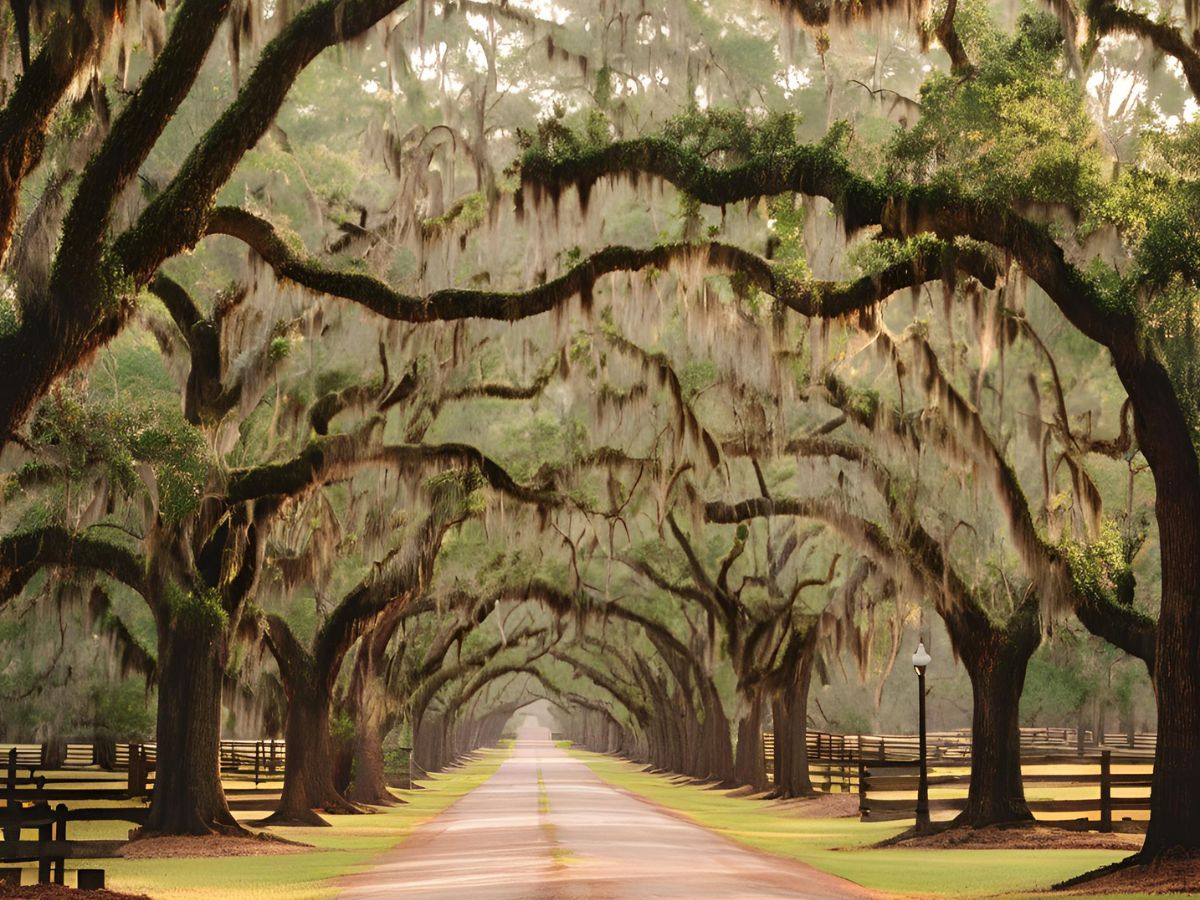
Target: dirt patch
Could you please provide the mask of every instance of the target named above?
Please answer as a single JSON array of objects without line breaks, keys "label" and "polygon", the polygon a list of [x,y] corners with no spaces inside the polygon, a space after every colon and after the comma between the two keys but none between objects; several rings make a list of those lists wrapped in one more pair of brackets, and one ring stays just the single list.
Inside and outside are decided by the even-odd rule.
[{"label": "dirt patch", "polygon": [[833,793],[829,794],[819,794],[815,797],[793,799],[778,801],[774,807],[800,818],[841,818],[859,815],[859,800],[856,794],[844,793]]},{"label": "dirt patch", "polygon": [[989,826],[981,828],[954,828],[922,836],[912,836],[888,841],[879,846],[932,849],[1017,849],[1028,850],[1095,849],[1137,851],[1143,842],[1142,835],[1091,832],[1059,828],[1043,824],[1011,826]]},{"label": "dirt patch", "polygon": [[1168,856],[1148,865],[1129,866],[1086,881],[1067,890],[1056,891],[1054,895],[1084,895],[1139,893],[1157,894],[1188,893],[1195,892],[1200,884],[1200,852],[1177,856]]},{"label": "dirt patch", "polygon": [[148,896],[140,894],[132,894],[101,890],[85,891],[58,885],[27,885],[18,887],[0,884],[0,897],[4,900],[152,900]]},{"label": "dirt patch", "polygon": [[169,836],[140,838],[129,842],[122,850],[122,857],[133,859],[239,857],[265,855],[289,854],[312,849],[312,845],[290,841],[271,835],[264,834],[248,837],[236,837],[216,835],[200,836]]}]

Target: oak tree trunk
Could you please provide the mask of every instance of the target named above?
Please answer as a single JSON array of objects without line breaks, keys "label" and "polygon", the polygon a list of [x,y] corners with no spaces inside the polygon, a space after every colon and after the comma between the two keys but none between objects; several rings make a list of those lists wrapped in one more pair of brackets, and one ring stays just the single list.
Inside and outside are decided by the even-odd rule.
[{"label": "oak tree trunk", "polygon": [[710,680],[701,685],[705,710],[704,739],[709,749],[709,768],[706,776],[724,785],[731,785],[735,782],[734,757],[730,726],[718,692]]},{"label": "oak tree trunk", "polygon": [[795,680],[774,705],[775,725],[775,796],[782,798],[794,798],[811,796],[814,792],[811,780],[807,750],[807,705],[814,658],[812,654],[807,654],[800,660]]},{"label": "oak tree trunk", "polygon": [[220,776],[220,733],[224,669],[227,656],[225,638],[219,627],[176,620],[170,627],[160,629],[157,723],[157,755],[155,779],[148,819],[142,831],[151,834],[193,835],[242,832],[227,805]]},{"label": "oak tree trunk", "polygon": [[1190,490],[1181,496],[1163,498],[1167,486],[1159,483],[1157,500],[1162,559],[1162,591],[1155,659],[1154,684],[1157,703],[1157,739],[1151,797],[1151,818],[1140,858],[1149,860],[1175,849],[1200,850],[1200,658],[1200,521],[1197,517],[1200,501]]},{"label": "oak tree trunk", "polygon": [[1014,613],[1004,628],[974,623],[966,633],[958,621],[951,625],[951,635],[971,679],[973,699],[971,778],[966,807],[955,819],[955,824],[975,827],[1032,820],[1033,816],[1025,799],[1021,770],[1019,706],[1029,659],[1040,643],[1041,635],[1035,600],[1030,599]]},{"label": "oak tree trunk", "polygon": [[272,825],[329,825],[315,810],[344,813],[359,812],[337,789],[334,778],[333,742],[330,729],[331,698],[329,689],[320,678],[298,674],[287,680],[294,682],[287,686],[287,709],[285,727],[287,749],[283,792],[277,809],[265,822]]},{"label": "oak tree trunk", "polygon": [[347,797],[354,803],[387,806],[403,803],[388,790],[383,747],[383,716],[379,713],[362,711],[357,719],[354,738],[354,776]]},{"label": "oak tree trunk", "polygon": [[767,786],[762,726],[762,712],[763,700],[761,691],[756,690],[751,697],[748,710],[739,722],[735,764],[735,779],[739,784],[748,785],[756,791],[765,791]]}]

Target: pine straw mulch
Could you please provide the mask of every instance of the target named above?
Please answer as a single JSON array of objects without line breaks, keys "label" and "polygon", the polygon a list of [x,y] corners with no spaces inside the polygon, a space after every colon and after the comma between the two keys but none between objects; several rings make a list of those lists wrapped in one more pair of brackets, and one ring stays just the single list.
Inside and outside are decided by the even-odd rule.
[{"label": "pine straw mulch", "polygon": [[1102,833],[1070,829],[1040,823],[989,826],[978,828],[961,827],[940,829],[928,835],[916,835],[906,832],[874,846],[890,848],[951,849],[994,849],[1041,850],[1086,849],[1122,850],[1134,853],[1140,848],[1144,836],[1137,834]]},{"label": "pine straw mulch", "polygon": [[1086,895],[1138,893],[1158,894],[1189,893],[1200,891],[1200,852],[1170,854],[1148,865],[1116,865],[1073,881],[1080,882],[1067,888],[1056,888],[1053,895]]},{"label": "pine straw mulch", "polygon": [[264,855],[289,854],[313,849],[313,845],[287,840],[268,833],[249,836],[225,836],[221,835],[144,837],[132,840],[122,848],[121,855],[129,859],[244,857]]},{"label": "pine straw mulch", "polygon": [[141,894],[132,894],[103,890],[84,891],[60,885],[34,885],[14,886],[0,884],[0,897],[4,900],[152,900],[148,896]]}]

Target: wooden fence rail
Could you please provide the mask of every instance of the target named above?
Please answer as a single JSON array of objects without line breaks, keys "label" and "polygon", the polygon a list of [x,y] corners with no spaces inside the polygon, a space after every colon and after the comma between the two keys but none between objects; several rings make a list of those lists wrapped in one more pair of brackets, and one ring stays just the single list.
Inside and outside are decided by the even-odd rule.
[{"label": "wooden fence rail", "polygon": [[[1082,761],[1076,756],[1043,756],[1023,758],[1023,782],[1027,784],[1093,788],[1095,795],[1077,798],[1027,800],[1030,811],[1037,815],[1072,819],[1078,824],[1094,825],[1100,832],[1111,832],[1117,814],[1129,812],[1148,814],[1152,766],[1142,755],[1120,755],[1106,749]],[[875,761],[859,760],[856,779],[861,819],[873,821],[914,818],[915,796],[919,775],[919,766],[908,760]],[[931,789],[956,788],[967,791],[971,776],[960,771],[948,771],[935,765],[930,767],[928,780]],[[930,799],[930,812],[959,811],[965,806],[966,796],[934,798]],[[1145,820],[1122,816],[1130,827],[1141,827]],[[1124,792],[1139,791],[1136,796],[1114,794],[1114,789]],[[1071,766],[1072,772],[1061,772],[1063,766]],[[1118,765],[1127,771],[1113,772]],[[1085,767],[1096,771],[1080,771]]]},{"label": "wooden fence rail", "polygon": [[[7,760],[15,751],[18,768],[32,775],[36,772],[51,770],[57,772],[91,769],[92,774],[133,771],[138,781],[137,790],[151,788],[157,757],[155,742],[126,742],[105,746],[97,743],[69,742],[62,753],[51,753],[50,744],[0,744],[0,760]],[[220,764],[222,776],[234,780],[253,780],[255,784],[282,776],[286,758],[285,741],[272,739],[252,740],[225,739],[220,742]]]},{"label": "wooden fence rail", "polygon": [[[24,765],[32,761],[28,755],[22,756],[17,748],[9,748],[0,798],[5,802],[0,808],[0,862],[38,862],[38,882],[63,884],[66,859],[91,859],[117,856],[124,840],[68,840],[67,829],[68,822],[101,821],[122,821],[144,825],[148,811],[145,806],[81,807],[70,809],[61,801],[51,810],[49,800],[71,799],[76,801],[129,800],[132,781],[123,788],[104,788],[84,787],[95,780],[96,775],[66,776],[34,775],[35,767]],[[36,840],[22,839],[22,831],[36,831]],[[135,749],[129,758],[144,761],[143,753]],[[30,773],[24,777],[17,774],[23,767]]]},{"label": "wooden fence rail", "polygon": [[[1066,728],[1021,728],[1022,757],[1073,752],[1078,756],[1097,758],[1104,748],[1127,755],[1133,754],[1145,759],[1153,759],[1156,735],[1152,734],[1136,734],[1131,738],[1123,733],[1106,733],[1102,744],[1095,744],[1093,732]],[[815,760],[854,762],[860,759],[878,760],[919,759],[919,741],[917,735],[846,735],[824,732],[808,731],[806,745],[810,761]],[[971,753],[971,738],[968,730],[927,733],[927,754],[930,761],[961,761],[969,765]],[[772,771],[774,757],[774,734],[766,731],[763,736],[767,770]]]},{"label": "wooden fence rail", "polygon": [[[1087,790],[1088,796],[1048,800],[1035,796],[1027,802],[1034,815],[1058,819],[1071,818],[1077,824],[1111,832],[1115,820],[1126,819],[1126,827],[1141,827],[1148,815],[1155,735],[1104,734],[1105,745],[1093,746],[1090,731],[1081,738],[1075,729],[1021,729],[1023,781],[1026,785]],[[861,818],[873,821],[914,817],[920,747],[916,735],[842,735],[810,731],[807,743],[810,777],[816,790],[859,793]],[[928,735],[929,786],[936,792],[961,791],[961,796],[931,798],[930,812],[958,812],[965,806],[971,760],[969,732],[942,732]],[[763,734],[768,772],[773,768],[774,736]],[[1122,813],[1138,814],[1136,820]]]},{"label": "wooden fence rail", "polygon": [[[144,804],[152,790],[157,758],[155,744],[126,743],[101,749],[100,745],[75,743],[52,756],[44,744],[0,744],[3,776],[0,783],[0,862],[38,862],[38,882],[62,884],[66,860],[116,857],[125,840],[70,840],[66,834],[69,822],[121,821],[144,825],[149,811]],[[220,750],[221,775],[228,780],[253,780],[254,788],[226,788],[231,795],[261,794],[260,783],[281,778],[287,754],[283,740],[222,740]],[[93,883],[103,884],[103,870],[79,870]],[[100,801],[126,804],[111,806],[75,806]],[[36,840],[25,839],[21,832],[35,832]],[[260,804],[248,798],[230,804]],[[130,800],[141,800],[141,805],[129,805]]]}]

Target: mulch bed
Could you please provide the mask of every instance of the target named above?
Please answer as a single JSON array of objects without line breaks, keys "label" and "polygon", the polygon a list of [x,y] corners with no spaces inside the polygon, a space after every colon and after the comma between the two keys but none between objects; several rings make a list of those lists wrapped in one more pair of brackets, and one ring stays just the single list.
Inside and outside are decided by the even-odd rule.
[{"label": "mulch bed", "polygon": [[122,893],[106,890],[97,890],[85,891],[58,885],[25,885],[20,887],[0,885],[0,897],[4,900],[152,900],[147,895]]},{"label": "mulch bed", "polygon": [[122,856],[131,859],[190,858],[240,857],[264,855],[289,854],[313,849],[312,845],[287,840],[271,835],[263,834],[249,837],[212,835],[204,836],[169,836],[140,838],[127,843],[122,850]]},{"label": "mulch bed", "polygon": [[1142,835],[1092,832],[1060,828],[1044,824],[1031,825],[991,826],[980,828],[952,828],[927,835],[902,837],[884,842],[878,846],[929,849],[1014,849],[1031,850],[1096,849],[1127,851],[1134,854],[1144,841]]},{"label": "mulch bed", "polygon": [[1200,891],[1200,852],[1165,857],[1149,865],[1132,865],[1087,880],[1069,889],[1056,891],[1057,895],[1084,895],[1141,893],[1156,894],[1189,893]]}]

